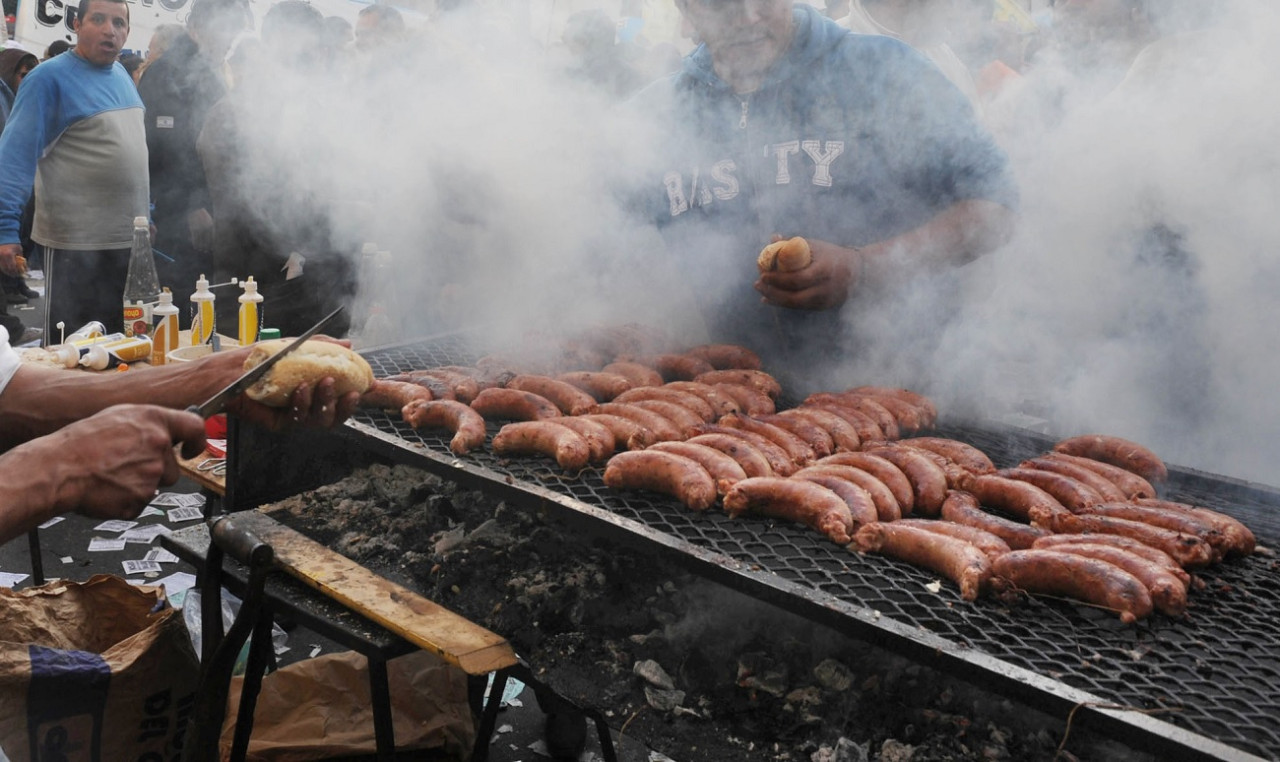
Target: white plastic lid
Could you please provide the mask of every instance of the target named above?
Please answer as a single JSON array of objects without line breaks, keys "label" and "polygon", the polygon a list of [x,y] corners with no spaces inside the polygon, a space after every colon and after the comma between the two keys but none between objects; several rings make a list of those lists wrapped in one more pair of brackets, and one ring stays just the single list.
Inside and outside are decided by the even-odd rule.
[{"label": "white plastic lid", "polygon": [[84,355],[80,357],[79,364],[95,370],[102,370],[107,368],[110,362],[110,354],[103,346],[96,344],[89,346]]},{"label": "white plastic lid", "polygon": [[196,282],[196,289],[200,291],[205,291],[209,290],[209,282],[204,273],[201,273]]},{"label": "white plastic lid", "polygon": [[241,282],[243,288],[246,295],[252,295],[257,293],[257,285],[253,277],[249,276],[246,280]]},{"label": "white plastic lid", "polygon": [[133,224],[135,228],[141,227],[144,228],[149,228],[149,221],[147,217],[140,216],[134,218]]},{"label": "white plastic lid", "polygon": [[165,286],[159,295],[159,304],[164,305],[171,305],[173,302],[173,295],[169,288]]},{"label": "white plastic lid", "polygon": [[80,351],[74,346],[65,345],[58,348],[55,352],[55,354],[61,364],[68,369],[72,369],[76,367],[80,359]]}]

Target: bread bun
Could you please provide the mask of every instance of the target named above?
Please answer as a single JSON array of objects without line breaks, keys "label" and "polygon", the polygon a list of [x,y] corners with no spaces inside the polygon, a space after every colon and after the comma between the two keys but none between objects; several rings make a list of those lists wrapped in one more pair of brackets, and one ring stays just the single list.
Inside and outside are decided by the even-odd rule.
[{"label": "bread bun", "polygon": [[[286,407],[294,391],[303,384],[316,383],[327,377],[335,378],[338,396],[354,391],[362,394],[373,382],[374,374],[366,360],[353,350],[336,343],[320,340],[309,340],[271,368],[264,377],[247,389],[245,393],[249,398],[266,405],[276,407]],[[279,339],[260,342],[255,345],[244,364],[246,370],[256,367],[291,343],[292,339]]]},{"label": "bread bun", "polygon": [[799,236],[771,243],[763,249],[758,258],[758,266],[761,272],[779,271],[788,272],[799,270],[808,266],[812,260],[811,250],[808,241],[804,238]]}]

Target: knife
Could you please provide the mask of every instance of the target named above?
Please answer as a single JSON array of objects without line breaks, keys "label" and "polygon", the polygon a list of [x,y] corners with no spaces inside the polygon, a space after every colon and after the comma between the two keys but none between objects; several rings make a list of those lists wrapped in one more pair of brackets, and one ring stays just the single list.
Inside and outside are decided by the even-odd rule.
[{"label": "knife", "polygon": [[299,347],[333,320],[345,307],[339,306],[296,339],[265,361],[246,372],[236,380],[202,404],[189,406],[186,411],[195,413],[205,419],[222,412],[229,401],[239,395],[265,375],[275,364]]}]

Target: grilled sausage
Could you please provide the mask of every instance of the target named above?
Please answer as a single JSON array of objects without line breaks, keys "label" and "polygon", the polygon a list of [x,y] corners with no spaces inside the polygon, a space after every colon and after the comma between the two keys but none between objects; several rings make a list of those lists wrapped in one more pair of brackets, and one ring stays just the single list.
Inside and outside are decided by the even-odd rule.
[{"label": "grilled sausage", "polygon": [[533,393],[551,401],[563,415],[572,416],[597,412],[598,404],[590,394],[566,382],[546,376],[523,374],[514,377],[508,381],[506,388]]},{"label": "grilled sausage", "polygon": [[703,511],[714,505],[717,494],[716,486],[710,474],[698,463],[688,458],[671,453],[646,449],[620,453],[611,458],[605,470],[603,478],[605,484],[616,489],[634,489],[658,492],[670,495],[692,510]]},{"label": "grilled sausage", "polygon": [[936,463],[920,452],[909,448],[884,447],[864,451],[889,461],[902,470],[910,482],[913,490],[913,511],[925,516],[935,517],[939,514],[948,489],[946,473]]},{"label": "grilled sausage", "polygon": [[828,393],[816,393],[810,395],[804,400],[803,405],[819,405],[830,408],[834,406],[855,411],[868,417],[874,422],[880,433],[876,436],[863,437],[864,440],[882,439],[887,440],[896,440],[901,438],[901,432],[896,419],[889,410],[870,397],[859,397]]},{"label": "grilled sausage", "polygon": [[663,381],[660,373],[654,369],[640,363],[627,361],[616,361],[602,367],[602,372],[620,375],[627,379],[632,388],[644,386],[661,386]]},{"label": "grilled sausage", "polygon": [[815,408],[801,407],[781,411],[775,415],[786,418],[799,418],[822,428],[832,440],[833,452],[857,451],[861,445],[861,440],[855,427],[843,418],[829,411]]},{"label": "grilled sausage", "polygon": [[387,382],[408,383],[416,385],[428,390],[434,400],[456,400],[457,396],[451,386],[444,381],[436,377],[422,375],[415,372],[408,372],[394,375],[382,380]]},{"label": "grilled sausage", "polygon": [[705,344],[690,348],[685,354],[700,358],[708,363],[716,370],[737,369],[758,370],[763,366],[758,355],[745,347],[731,344]]},{"label": "grilled sausage", "polygon": [[1055,472],[1075,479],[1093,488],[1102,498],[1104,502],[1122,501],[1129,498],[1113,483],[1095,471],[1063,459],[1047,457],[1038,457],[1025,460],[1020,463],[1019,467]]},{"label": "grilled sausage", "polygon": [[560,417],[561,411],[555,404],[546,398],[530,392],[504,388],[489,388],[480,392],[470,404],[473,409],[487,419],[529,421]]},{"label": "grilled sausage", "polygon": [[877,386],[859,386],[848,390],[849,392],[865,394],[875,397],[892,397],[900,399],[917,407],[921,414],[923,424],[927,427],[932,427],[936,422],[938,415],[938,411],[932,400],[925,395],[907,389]]},{"label": "grilled sausage", "polygon": [[1008,468],[996,472],[1000,476],[1033,484],[1053,496],[1056,500],[1073,513],[1087,512],[1090,508],[1103,502],[1102,496],[1086,484],[1065,475],[1051,471],[1026,468]]},{"label": "grilled sausage", "polygon": [[637,400],[626,403],[622,403],[653,412],[666,418],[680,430],[681,434],[680,439],[685,439],[696,434],[697,427],[707,423],[699,415],[688,408],[676,403],[659,400]]},{"label": "grilled sausage", "polygon": [[1115,436],[1099,435],[1084,435],[1061,440],[1053,446],[1053,451],[1089,458],[1109,463],[1137,474],[1151,482],[1162,482],[1167,480],[1168,472],[1164,462],[1151,450],[1135,442]]},{"label": "grilled sausage", "polygon": [[744,386],[755,389],[765,394],[775,401],[781,393],[781,385],[774,377],[763,371],[747,369],[729,369],[725,370],[714,370],[699,375],[692,380],[713,385],[720,384],[726,384]]},{"label": "grilled sausage", "polygon": [[588,393],[598,402],[608,402],[632,388],[630,383],[625,376],[614,373],[583,371],[576,371],[559,374],[556,378],[572,385]]},{"label": "grilled sausage", "polygon": [[615,452],[615,446],[616,438],[612,430],[602,422],[583,416],[564,416],[552,420],[569,428],[582,436],[588,445],[590,462],[601,462],[611,457]]},{"label": "grilled sausage", "polygon": [[805,402],[794,410],[814,410],[837,416],[853,427],[861,443],[865,442],[883,440],[884,435],[882,430],[871,417],[852,408],[835,402],[811,401]]},{"label": "grilled sausage", "polygon": [[926,519],[902,519],[897,525],[913,526],[960,539],[972,544],[992,559],[1011,551],[1011,547],[1002,539],[993,533],[971,526],[946,520]]},{"label": "grilled sausage", "polygon": [[804,441],[790,431],[743,414],[735,414],[719,418],[718,425],[752,432],[768,438],[784,450],[789,458],[797,465],[808,463],[816,457],[813,449]]},{"label": "grilled sausage", "polygon": [[715,418],[728,414],[741,412],[741,408],[735,400],[711,385],[693,381],[676,381],[665,384],[663,388],[693,394],[699,397],[711,407]]},{"label": "grilled sausage", "polygon": [[848,399],[872,401],[889,411],[901,433],[914,433],[924,428],[924,417],[917,407],[896,397],[886,396],[878,396],[853,392],[843,392],[840,396]]},{"label": "grilled sausage", "polygon": [[897,522],[868,524],[857,531],[853,547],[863,552],[876,552],[914,565],[923,567],[948,578],[960,587],[962,599],[971,601],[976,599],[992,575],[992,562],[982,550],[965,540]]},{"label": "grilled sausage", "polygon": [[475,399],[480,390],[479,384],[467,374],[442,368],[433,368],[410,371],[409,376],[417,378],[435,378],[445,383],[453,392],[457,400],[468,403]]},{"label": "grilled sausage", "polygon": [[479,390],[499,386],[505,386],[507,381],[516,374],[513,373],[480,368],[474,366],[448,365],[439,367],[434,370],[446,371],[463,375],[468,377],[475,381]]},{"label": "grilled sausage", "polygon": [[1107,562],[1059,551],[1030,549],[1013,551],[998,558],[992,565],[995,575],[1008,581],[1027,593],[1067,596],[1117,612],[1124,623],[1131,623],[1150,614],[1153,607],[1150,595],[1143,583],[1128,572]]},{"label": "grilled sausage", "polygon": [[611,402],[600,404],[599,413],[619,416],[633,420],[652,432],[658,441],[683,440],[686,436],[679,427],[668,418],[656,412],[628,404]]},{"label": "grilled sausage", "polygon": [[903,516],[910,515],[914,509],[914,490],[908,477],[898,466],[882,457],[864,452],[855,453],[838,453],[818,460],[814,465],[847,465],[866,471],[885,484],[892,493]]},{"label": "grilled sausage", "polygon": [[803,470],[789,478],[812,482],[830,490],[842,499],[848,507],[852,521],[851,529],[855,530],[860,526],[878,521],[878,512],[874,501],[867,491],[850,481],[819,472],[803,473]]},{"label": "grilled sausage", "polygon": [[617,396],[613,401],[623,403],[629,403],[654,400],[681,405],[697,415],[704,422],[712,422],[719,417],[713,407],[702,398],[690,392],[672,389],[665,385],[660,387],[641,387],[630,390]]},{"label": "grilled sausage", "polygon": [[1186,534],[1136,521],[1089,514],[1076,515],[1066,513],[1055,515],[1047,524],[1056,533],[1068,533],[1077,534],[1086,532],[1108,534],[1116,534],[1132,538],[1157,548],[1168,554],[1184,568],[1196,568],[1206,566],[1212,561],[1213,555],[1211,546],[1198,536]]},{"label": "grilled sausage", "polygon": [[635,420],[612,414],[597,413],[578,417],[586,420],[602,424],[609,430],[614,438],[614,446],[616,451],[643,449],[655,443],[658,439],[654,433]]},{"label": "grilled sausage", "polygon": [[786,451],[772,440],[758,433],[716,424],[705,424],[697,428],[699,436],[712,433],[728,435],[739,438],[750,444],[766,458],[775,476],[786,476],[792,474],[797,468],[795,463],[788,455]]},{"label": "grilled sausage", "polygon": [[485,421],[478,413],[463,403],[453,400],[434,400],[410,402],[402,411],[403,418],[413,428],[444,428],[450,430],[454,435],[450,443],[450,451],[460,455],[483,445],[486,437]]},{"label": "grilled sausage", "polygon": [[1187,607],[1187,586],[1167,570],[1143,557],[1117,547],[1103,544],[1065,544],[1054,547],[1056,551],[1097,559],[1114,565],[1133,575],[1147,588],[1155,609],[1167,615],[1177,617],[1184,615]]},{"label": "grilled sausage", "polygon": [[974,474],[938,452],[914,445],[912,438],[903,440],[863,442],[863,451],[869,452],[885,447],[910,450],[932,461],[943,472],[948,489],[964,489],[972,478]]},{"label": "grilled sausage", "polygon": [[1041,457],[1073,464],[1093,471],[1110,481],[1125,494],[1128,499],[1147,498],[1155,498],[1157,493],[1154,487],[1150,482],[1138,475],[1120,467],[1089,458],[1055,452],[1051,452]]},{"label": "grilled sausage", "polygon": [[553,420],[533,420],[505,424],[494,437],[491,444],[494,452],[499,455],[545,455],[554,458],[560,467],[568,471],[576,471],[586,466],[590,458],[590,448],[585,439],[575,431]]},{"label": "grilled sausage", "polygon": [[981,509],[977,497],[968,492],[951,490],[944,501],[941,511],[941,519],[977,528],[1001,538],[1013,549],[1030,549],[1038,539],[1050,535],[1049,530],[1018,523],[989,513]]},{"label": "grilled sausage", "polygon": [[698,463],[710,474],[717,487],[717,492],[722,495],[736,482],[746,479],[748,475],[741,465],[731,456],[706,444],[684,441],[686,442],[659,442],[646,449],[654,451],[667,452],[685,457]]},{"label": "grilled sausage", "polygon": [[1167,511],[1179,511],[1189,513],[1199,519],[1212,525],[1229,540],[1228,555],[1250,555],[1256,550],[1256,538],[1250,529],[1237,519],[1216,511],[1183,503],[1152,499],[1137,499],[1135,504]]},{"label": "grilled sausage", "polygon": [[833,464],[815,464],[802,469],[792,475],[796,477],[815,474],[840,478],[859,486],[871,496],[876,509],[878,521],[895,521],[902,517],[900,505],[890,489],[881,481],[867,471],[852,466]]},{"label": "grilled sausage", "polygon": [[755,388],[736,384],[710,384],[714,389],[733,400],[741,412],[748,415],[771,414],[777,411],[773,398]]},{"label": "grilled sausage", "polygon": [[1195,535],[1209,544],[1212,549],[1215,561],[1221,560],[1232,547],[1231,540],[1220,531],[1211,523],[1196,516],[1189,511],[1172,510],[1123,502],[1097,504],[1083,513],[1140,522],[1172,530],[1181,534]]},{"label": "grilled sausage", "polygon": [[720,433],[708,433],[690,438],[687,442],[713,448],[733,458],[743,470],[747,477],[773,476],[774,472],[767,458],[758,449],[741,437]]},{"label": "grilled sausage", "polygon": [[429,389],[416,384],[380,379],[375,379],[365,392],[361,394],[359,401],[359,407],[401,411],[408,403],[416,401],[429,401],[434,398]]},{"label": "grilled sausage", "polygon": [[851,541],[852,518],[848,507],[842,499],[829,489],[807,481],[773,477],[759,477],[743,480],[734,485],[724,497],[723,504],[728,515],[735,517],[747,512],[801,523],[823,534],[836,543],[845,544]]},{"label": "grilled sausage", "polygon": [[653,368],[665,381],[693,380],[698,376],[715,370],[708,362],[695,356],[683,354],[657,354],[626,358],[629,360]]},{"label": "grilled sausage", "polygon": [[973,494],[983,506],[1000,509],[1028,521],[1033,521],[1033,514],[1039,514],[1046,520],[1060,514],[1070,514],[1066,507],[1043,489],[1027,482],[1007,478],[992,474],[974,476],[970,482],[967,490]]},{"label": "grilled sausage", "polygon": [[813,452],[815,457],[824,457],[833,453],[835,446],[833,438],[826,429],[806,419],[800,417],[775,415],[758,416],[756,420],[784,429],[802,440]]},{"label": "grilled sausage", "polygon": [[992,473],[996,470],[994,464],[986,454],[978,448],[958,440],[940,437],[930,437],[926,436],[900,440],[902,444],[925,449],[939,454],[975,475]]},{"label": "grilled sausage", "polygon": [[1132,538],[1119,535],[1095,533],[1087,534],[1048,534],[1036,540],[1033,547],[1041,549],[1056,549],[1062,545],[1101,544],[1122,549],[1146,559],[1170,572],[1185,586],[1192,584],[1192,578],[1173,558],[1163,551]]}]

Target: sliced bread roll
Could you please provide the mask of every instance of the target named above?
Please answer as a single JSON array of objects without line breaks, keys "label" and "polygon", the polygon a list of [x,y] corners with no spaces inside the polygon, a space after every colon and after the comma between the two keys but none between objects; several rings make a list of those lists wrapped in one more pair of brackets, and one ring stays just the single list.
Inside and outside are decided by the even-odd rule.
[{"label": "sliced bread roll", "polygon": [[[286,407],[295,389],[306,383],[314,384],[327,377],[335,378],[338,396],[354,391],[362,393],[368,389],[374,378],[373,372],[366,360],[353,350],[332,342],[312,339],[306,342],[270,369],[266,375],[244,392],[249,398],[269,406]],[[255,345],[245,362],[246,371],[257,366],[292,342],[289,338],[260,342]]]}]

